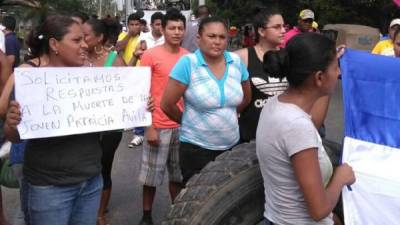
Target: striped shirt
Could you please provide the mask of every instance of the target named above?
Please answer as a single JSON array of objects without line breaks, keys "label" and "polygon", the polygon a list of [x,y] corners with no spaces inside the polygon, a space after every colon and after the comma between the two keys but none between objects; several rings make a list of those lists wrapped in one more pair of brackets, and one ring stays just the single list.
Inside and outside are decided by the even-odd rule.
[{"label": "striped shirt", "polygon": [[194,144],[206,149],[215,150],[227,150],[234,146],[239,140],[239,129],[236,108],[243,100],[242,82],[248,80],[248,71],[238,55],[234,53],[224,52],[226,67],[223,77],[218,80],[208,67],[200,50],[198,50],[194,53],[183,56],[178,62],[173,69],[170,76],[174,79],[187,86],[184,96],[184,101],[185,105],[182,120],[180,135],[180,141]]}]

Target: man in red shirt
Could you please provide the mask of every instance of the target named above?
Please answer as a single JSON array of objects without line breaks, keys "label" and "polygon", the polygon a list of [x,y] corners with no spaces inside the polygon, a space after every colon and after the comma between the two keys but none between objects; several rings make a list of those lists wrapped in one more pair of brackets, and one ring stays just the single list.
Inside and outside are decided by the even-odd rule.
[{"label": "man in red shirt", "polygon": [[[185,17],[178,11],[170,9],[164,17],[162,23],[162,31],[165,40],[164,44],[152,48],[145,51],[141,57],[140,66],[147,66],[151,68],[151,84],[150,93],[154,100],[155,108],[152,114],[152,125],[146,128],[143,146],[142,161],[139,180],[143,185],[143,217],[139,225],[153,225],[151,213],[154,198],[156,191],[156,187],[162,184],[165,172],[169,172],[169,189],[172,202],[180,191],[182,186],[182,177],[179,165],[179,125],[164,114],[160,107],[161,98],[164,93],[169,77],[171,70],[180,57],[188,53],[188,51],[180,46],[185,32]],[[178,102],[178,107],[183,108],[183,102]]]},{"label": "man in red shirt", "polygon": [[305,9],[300,12],[297,26],[295,26],[285,34],[284,39],[284,41],[280,47],[284,48],[289,40],[296,35],[304,32],[308,32],[312,31],[312,24],[315,18],[314,16],[314,12],[312,10],[308,9]]}]

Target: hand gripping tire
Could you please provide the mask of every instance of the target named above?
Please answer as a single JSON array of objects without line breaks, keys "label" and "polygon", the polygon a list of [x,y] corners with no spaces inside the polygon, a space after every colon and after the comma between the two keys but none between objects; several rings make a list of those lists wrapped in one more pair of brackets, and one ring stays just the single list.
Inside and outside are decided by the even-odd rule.
[{"label": "hand gripping tire", "polygon": [[[253,142],[241,144],[237,146],[231,151],[225,153],[217,157],[215,161],[211,162],[198,174],[192,177],[188,182],[186,186],[176,198],[162,225],[257,225],[263,220],[264,204],[264,194],[263,181],[258,162],[255,149],[256,149],[254,140]],[[324,143],[328,155],[334,145],[328,146]]]}]

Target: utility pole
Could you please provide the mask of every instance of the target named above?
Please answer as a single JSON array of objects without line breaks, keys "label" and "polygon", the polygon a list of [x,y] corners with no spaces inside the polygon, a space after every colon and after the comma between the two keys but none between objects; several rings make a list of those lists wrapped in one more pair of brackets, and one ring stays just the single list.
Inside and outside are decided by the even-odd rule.
[{"label": "utility pole", "polygon": [[99,0],[99,16],[98,14],[100,20],[102,17],[102,0]]},{"label": "utility pole", "polygon": [[127,18],[129,14],[129,12],[128,1],[130,4],[130,0],[125,0],[125,24],[127,24]]}]

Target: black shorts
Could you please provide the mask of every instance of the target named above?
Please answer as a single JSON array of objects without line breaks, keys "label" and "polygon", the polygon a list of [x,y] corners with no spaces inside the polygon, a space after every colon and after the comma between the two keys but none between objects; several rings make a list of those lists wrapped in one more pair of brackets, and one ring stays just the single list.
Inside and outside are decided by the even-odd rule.
[{"label": "black shorts", "polygon": [[276,225],[274,223],[270,221],[266,218],[265,217],[264,224],[262,225]]},{"label": "black shorts", "polygon": [[209,150],[193,144],[185,142],[181,142],[179,150],[180,165],[183,178],[183,184],[185,184],[192,176],[201,171],[201,169],[205,167],[209,162],[214,161],[217,156],[223,153],[228,150]]}]

